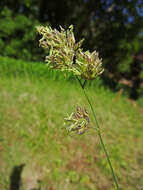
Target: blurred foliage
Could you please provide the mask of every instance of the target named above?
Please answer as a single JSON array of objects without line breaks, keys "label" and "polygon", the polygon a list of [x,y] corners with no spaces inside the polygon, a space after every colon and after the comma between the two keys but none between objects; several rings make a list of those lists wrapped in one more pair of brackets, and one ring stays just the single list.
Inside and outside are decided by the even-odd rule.
[{"label": "blurred foliage", "polygon": [[137,99],[142,92],[141,87],[143,80],[141,72],[143,71],[142,65],[143,59],[138,58],[143,52],[143,0],[124,0],[119,1],[115,0],[72,0],[47,0],[22,0],[4,0],[0,2],[0,51],[1,55],[4,55],[31,60],[39,60],[43,59],[43,52],[39,50],[37,42],[35,40],[36,36],[34,26],[40,23],[45,25],[49,22],[52,27],[59,29],[59,25],[65,28],[72,24],[74,25],[75,31],[74,31],[77,41],[82,38],[86,38],[83,44],[84,49],[92,51],[95,49],[100,53],[100,57],[102,57],[105,70],[103,77],[105,85],[116,88],[118,83],[121,79],[125,79],[132,84],[132,90],[130,94],[131,98]]},{"label": "blurred foliage", "polygon": [[[36,20],[31,18],[31,19],[20,13],[15,16],[13,16],[13,13],[10,9],[6,8],[5,8],[1,11],[0,16],[0,27],[1,25],[0,32],[0,54],[4,56],[8,56],[12,57],[17,58],[28,60],[38,60],[40,57],[41,50],[37,48],[36,47],[38,45],[35,34],[35,30],[34,26],[35,26],[40,23]],[[35,43],[35,48],[33,48],[34,44]]]},{"label": "blurred foliage", "polygon": [[[0,55],[0,77],[4,76],[9,77],[22,77],[20,78],[26,77],[34,79],[38,79],[41,82],[49,80],[53,81],[57,81],[57,80],[63,83],[68,81],[70,83],[76,83],[79,85],[77,82],[76,78],[74,77],[72,73],[66,72],[64,73],[58,70],[52,70],[44,64],[41,62],[37,62],[25,61],[21,59],[15,60],[17,59],[6,57],[1,57]],[[87,81],[86,86],[93,88],[100,88],[101,90],[101,87],[104,88],[103,85],[103,81],[99,77],[95,79],[97,80],[91,81],[92,80]]]},{"label": "blurred foliage", "polygon": [[[91,117],[91,112],[84,95],[77,85],[69,83],[64,79],[53,81],[50,79],[52,75],[47,70],[47,78],[45,73],[44,77],[44,71],[47,67],[43,64],[38,63],[26,62],[9,58],[5,59],[0,58],[0,67],[3,62],[3,68],[5,65],[5,73],[9,68],[8,76],[3,73],[3,69],[0,69],[4,76],[0,72],[0,124],[1,128],[0,137],[0,161],[1,165],[0,180],[0,190],[9,190],[10,184],[10,177],[13,167],[20,164],[25,163],[25,167],[22,173],[22,185],[21,190],[34,189],[39,189],[35,183],[37,180],[41,182],[41,190],[55,189],[56,190],[108,190],[115,189],[112,185],[112,180],[106,158],[98,141],[97,134],[92,128],[85,134],[78,136],[73,134],[69,135],[65,129],[63,123],[65,114],[73,112],[73,103],[77,104],[87,108]],[[94,86],[94,88],[87,88],[88,94],[92,99],[92,103],[96,110],[99,120],[102,125],[102,130],[112,163],[116,171],[119,178],[120,186],[122,190],[141,190],[143,183],[143,153],[142,149],[143,145],[143,137],[142,128],[143,118],[138,107],[132,106],[126,98],[107,90],[99,88]],[[20,69],[25,66],[25,76],[21,77]],[[14,73],[18,70],[12,71],[12,66],[15,67],[15,62],[20,73]],[[94,124],[91,121],[91,128]],[[34,187],[29,186],[32,183]],[[64,103],[67,99],[67,104]]]}]

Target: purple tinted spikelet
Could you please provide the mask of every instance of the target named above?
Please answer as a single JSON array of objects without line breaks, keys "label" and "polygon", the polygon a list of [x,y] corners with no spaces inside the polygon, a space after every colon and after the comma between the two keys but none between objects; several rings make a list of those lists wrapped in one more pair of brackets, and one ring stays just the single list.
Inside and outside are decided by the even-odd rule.
[{"label": "purple tinted spikelet", "polygon": [[71,115],[66,118],[65,117],[65,121],[67,125],[67,130],[70,132],[76,132],[78,134],[82,134],[86,132],[89,128],[89,123],[90,125],[89,119],[89,115],[86,109],[84,108],[83,110],[81,107],[77,107],[76,112],[72,113]]},{"label": "purple tinted spikelet", "polygon": [[89,51],[84,52],[81,47],[83,40],[80,41],[76,43],[73,31],[73,27],[72,25],[66,30],[61,27],[59,32],[57,29],[52,29],[49,25],[48,27],[40,26],[36,27],[38,33],[43,36],[42,37],[39,41],[39,45],[49,52],[48,53],[47,57],[46,55],[46,60],[45,60],[49,66],[53,69],[59,69],[63,71],[73,72],[73,74],[79,76],[84,79],[87,80],[95,79],[97,76],[102,74],[104,70],[102,67],[102,61],[99,57],[97,52],[95,51],[94,50],[91,54]]}]

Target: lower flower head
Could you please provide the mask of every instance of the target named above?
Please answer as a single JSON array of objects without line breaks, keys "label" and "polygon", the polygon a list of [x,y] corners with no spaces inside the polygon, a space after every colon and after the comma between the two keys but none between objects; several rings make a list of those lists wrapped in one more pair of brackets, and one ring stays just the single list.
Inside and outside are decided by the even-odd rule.
[{"label": "lower flower head", "polygon": [[84,108],[83,110],[81,107],[77,107],[76,112],[72,113],[71,115],[66,118],[65,117],[65,121],[67,125],[67,130],[70,132],[74,132],[78,134],[82,134],[86,132],[89,128],[89,115],[86,109]]}]

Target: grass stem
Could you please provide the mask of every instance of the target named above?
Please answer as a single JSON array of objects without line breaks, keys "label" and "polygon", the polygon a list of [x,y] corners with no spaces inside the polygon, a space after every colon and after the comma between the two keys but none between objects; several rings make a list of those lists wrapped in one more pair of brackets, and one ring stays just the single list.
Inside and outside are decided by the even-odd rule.
[{"label": "grass stem", "polygon": [[97,128],[99,130],[97,130],[99,138],[101,144],[107,159],[109,165],[111,170],[115,185],[117,190],[119,190],[119,187],[116,175],[115,174],[114,170],[112,166],[112,164],[109,157],[108,153],[104,144],[102,136],[100,131],[100,127],[97,120],[96,115],[90,100],[86,92],[84,87],[81,82],[79,78],[77,76],[77,79],[80,85],[87,100],[89,104],[93,114]]}]

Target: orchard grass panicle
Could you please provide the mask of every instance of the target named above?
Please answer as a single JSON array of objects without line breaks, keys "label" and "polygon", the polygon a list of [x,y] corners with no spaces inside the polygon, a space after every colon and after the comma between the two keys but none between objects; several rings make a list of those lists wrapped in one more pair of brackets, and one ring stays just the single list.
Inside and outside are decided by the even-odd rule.
[{"label": "orchard grass panicle", "polygon": [[71,25],[67,31],[60,27],[61,31],[59,33],[59,31],[55,29],[53,30],[50,26],[48,27],[39,26],[36,28],[38,32],[42,37],[39,41],[39,45],[43,47],[44,49],[48,51],[48,55],[46,57],[46,61],[49,66],[54,69],[61,69],[59,70],[64,71],[66,70],[70,72],[73,72],[73,74],[81,77],[85,79],[91,79],[89,80],[96,78],[96,76],[101,75],[104,70],[102,67],[102,61],[99,57],[97,52],[95,51],[91,53],[89,51],[83,52],[81,47],[83,40],[82,40],[77,43],[76,43],[73,31],[73,26]]},{"label": "orchard grass panicle", "polygon": [[46,61],[49,66],[54,69],[59,69],[63,71],[68,70],[66,71],[71,71],[76,72],[72,65],[73,63],[73,59],[75,50],[78,49],[78,52],[82,43],[82,41],[78,42],[80,43],[75,43],[75,38],[73,32],[73,28],[71,25],[67,31],[60,27],[61,31],[59,33],[59,31],[55,29],[54,30],[49,26],[50,27],[46,27],[38,26],[37,29],[38,33],[43,36],[42,37],[39,42],[39,45],[43,47],[46,50],[48,50],[48,56],[46,56]]},{"label": "orchard grass panicle", "polygon": [[[38,33],[43,36],[39,41],[39,45],[43,47],[47,53],[46,60],[45,60],[50,68],[54,69],[58,69],[62,71],[66,71],[71,72],[75,75],[78,81],[89,104],[95,120],[96,125],[95,126],[100,142],[106,156],[112,174],[116,189],[119,190],[119,187],[117,179],[108,154],[105,146],[103,140],[102,135],[100,131],[100,126],[99,126],[93,106],[85,90],[85,85],[87,80],[92,80],[103,73],[104,70],[102,66],[102,61],[99,57],[98,53],[95,51],[91,52],[87,51],[83,52],[82,45],[83,40],[76,43],[73,31],[73,27],[72,25],[66,30],[60,27],[60,31],[53,29],[49,26],[45,27],[41,26],[36,27]],[[71,132],[75,132],[78,134],[82,134],[86,132],[89,127],[89,117],[88,112],[80,107],[78,107],[75,113],[73,113],[64,120],[68,123],[67,130]],[[85,80],[82,85],[81,79]]]},{"label": "orchard grass panicle", "polygon": [[66,118],[65,119],[66,124],[67,126],[67,130],[70,132],[76,132],[78,134],[82,134],[86,132],[89,128],[89,115],[86,109],[84,108],[83,110],[81,107],[77,107],[76,112],[72,113],[71,115]]}]

